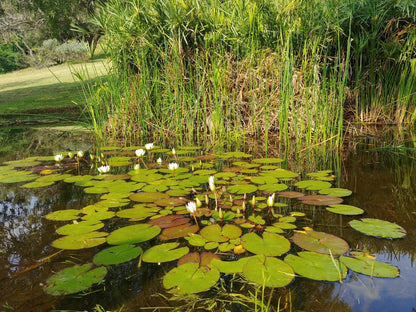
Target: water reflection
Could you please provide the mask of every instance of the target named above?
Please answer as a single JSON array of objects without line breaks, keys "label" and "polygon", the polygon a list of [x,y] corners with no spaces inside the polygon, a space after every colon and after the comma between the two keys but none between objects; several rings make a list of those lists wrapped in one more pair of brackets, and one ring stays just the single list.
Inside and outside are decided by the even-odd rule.
[{"label": "water reflection", "polygon": [[[416,307],[416,289],[413,285],[416,278],[414,263],[416,252],[416,211],[415,172],[414,151],[398,152],[394,150],[357,147],[340,153],[321,152],[311,149],[299,154],[290,155],[285,165],[291,170],[303,173],[332,168],[337,176],[336,185],[353,190],[353,195],[344,202],[359,207],[367,211],[364,217],[377,218],[397,223],[408,231],[406,239],[388,240],[369,237],[357,232],[349,227],[348,222],[354,218],[329,213],[324,208],[308,207],[292,200],[290,209],[307,212],[307,218],[298,224],[343,237],[353,248],[375,254],[377,260],[399,266],[401,277],[394,279],[373,278],[351,272],[342,283],[325,283],[299,278],[285,288],[265,293],[273,296],[271,301],[274,308],[280,303],[281,311],[410,311]],[[81,253],[68,251],[55,255],[56,250],[49,245],[58,236],[55,232],[58,223],[48,221],[44,217],[48,212],[61,209],[79,209],[97,200],[97,196],[85,194],[80,188],[64,183],[57,183],[52,186],[38,190],[21,189],[16,185],[0,185],[0,289],[5,290],[0,297],[0,306],[7,304],[13,307],[15,311],[48,311],[53,308],[66,309],[91,310],[97,303],[108,309],[115,309],[124,305],[123,311],[137,311],[140,307],[180,305],[155,294],[162,291],[161,278],[174,264],[155,265],[145,264],[137,271],[138,260],[110,268],[108,275],[104,283],[93,287],[91,295],[73,295],[62,298],[45,295],[41,285],[53,272],[68,266],[68,261],[75,263],[89,262],[96,248]],[[38,146],[38,153],[51,155],[57,150],[85,150],[86,143],[71,134],[66,141],[60,136],[61,140],[31,138],[22,135],[25,143],[2,153],[3,160],[23,158],[33,154],[27,146]],[[276,149],[269,147],[269,157],[281,156],[276,144]],[[261,148],[250,145],[246,151],[261,155]],[[233,305],[231,311],[248,311],[243,305]],[[51,261],[38,266],[38,261],[52,255]],[[223,293],[223,297],[233,298],[231,294]],[[37,143],[48,141],[51,145]],[[85,143],[84,148],[78,147]]]}]

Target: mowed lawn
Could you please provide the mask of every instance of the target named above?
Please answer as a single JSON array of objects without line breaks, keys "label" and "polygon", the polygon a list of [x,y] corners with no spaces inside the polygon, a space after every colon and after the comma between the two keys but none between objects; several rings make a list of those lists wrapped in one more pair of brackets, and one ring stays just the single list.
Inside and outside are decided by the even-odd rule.
[{"label": "mowed lawn", "polygon": [[108,69],[108,63],[105,59],[100,59],[89,62],[71,65],[67,64],[63,64],[46,68],[30,68],[0,75],[0,115],[9,115],[42,112],[76,109],[78,104],[83,101],[83,97],[81,84],[74,74],[78,73],[89,80],[105,75]]}]

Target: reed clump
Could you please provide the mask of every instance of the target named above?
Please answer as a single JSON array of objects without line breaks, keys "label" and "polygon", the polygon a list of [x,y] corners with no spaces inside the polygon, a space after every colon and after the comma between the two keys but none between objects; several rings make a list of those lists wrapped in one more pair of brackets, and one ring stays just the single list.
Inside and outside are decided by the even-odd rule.
[{"label": "reed clump", "polygon": [[341,142],[345,122],[368,122],[413,123],[416,115],[416,6],[408,1],[336,0],[325,1],[279,0],[109,0],[102,4],[94,19],[105,31],[107,53],[113,64],[112,71],[104,81],[88,91],[86,108],[95,131],[100,138],[121,138],[128,144],[141,141],[143,137],[174,138],[184,141],[204,138],[232,140],[247,135],[267,138],[271,132],[278,133],[280,139],[287,144],[293,140],[309,145],[329,140],[336,145]]}]

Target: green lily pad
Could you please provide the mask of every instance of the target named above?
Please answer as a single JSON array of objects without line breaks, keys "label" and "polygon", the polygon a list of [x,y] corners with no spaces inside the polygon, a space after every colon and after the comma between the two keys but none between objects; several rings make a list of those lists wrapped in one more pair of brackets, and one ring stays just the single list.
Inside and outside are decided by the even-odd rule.
[{"label": "green lily pad", "polygon": [[331,196],[325,195],[308,195],[306,196],[300,197],[298,198],[303,204],[319,206],[335,205],[343,202],[343,199],[338,197]]},{"label": "green lily pad", "polygon": [[327,189],[331,187],[331,183],[323,181],[311,180],[307,180],[305,181],[301,181],[294,184],[297,187],[301,189],[311,190],[316,190]]},{"label": "green lily pad", "polygon": [[239,184],[241,185],[236,184],[238,185],[233,185],[229,187],[228,187],[227,191],[232,194],[236,193],[241,195],[255,192],[257,191],[257,187],[255,185],[249,184]]},{"label": "green lily pad", "polygon": [[286,184],[278,183],[274,184],[266,184],[259,186],[259,190],[263,191],[274,192],[280,192],[285,190],[289,187]]},{"label": "green lily pad", "polygon": [[5,161],[4,164],[9,165],[15,167],[33,167],[37,166],[41,164],[41,162],[29,159],[21,159],[23,160],[19,160]]},{"label": "green lily pad", "polygon": [[185,255],[178,260],[177,265],[178,267],[186,263],[196,263],[200,265],[201,267],[204,266],[210,267],[210,263],[211,264],[213,260],[220,260],[219,256],[213,253],[207,252],[203,252],[200,254],[197,252],[193,252]]},{"label": "green lily pad", "polygon": [[281,179],[290,179],[295,178],[299,176],[298,174],[288,170],[279,168],[279,169],[274,170],[270,171],[261,172],[260,175],[265,176],[270,176],[275,177]]},{"label": "green lily pad", "polygon": [[174,207],[183,205],[188,201],[184,198],[161,198],[163,199],[159,199],[154,202],[156,205],[164,207]]},{"label": "green lily pad", "polygon": [[254,256],[250,257],[245,257],[240,259],[236,261],[223,261],[219,259],[212,259],[211,264],[217,268],[221,273],[229,274],[238,273],[242,273],[243,271],[244,266],[249,260],[259,256]]},{"label": "green lily pad", "polygon": [[26,182],[34,180],[39,177],[38,175],[34,174],[33,175],[31,171],[15,171],[11,172],[8,172],[5,174],[0,175],[0,183],[11,183]]},{"label": "green lily pad", "polygon": [[364,218],[360,220],[353,220],[349,222],[349,225],[356,230],[367,235],[372,236],[386,238],[400,238],[405,237],[407,233],[405,229],[398,225],[390,222],[377,219],[368,218]]},{"label": "green lily pad", "polygon": [[142,207],[143,206],[140,206],[136,207],[122,210],[116,213],[117,216],[121,218],[125,218],[144,219],[150,217],[156,214],[157,214],[158,209]]},{"label": "green lily pad", "polygon": [[209,289],[216,284],[220,277],[220,272],[215,268],[209,268],[205,266],[200,267],[199,263],[186,263],[182,265],[173,269],[166,274],[163,279],[163,284],[170,292],[178,294],[190,294],[197,293],[205,291]]},{"label": "green lily pad", "polygon": [[102,281],[107,273],[107,269],[104,267],[100,267],[93,269],[91,264],[86,264],[81,266],[77,265],[69,268],[64,269],[58,272],[52,276],[46,281],[46,285],[44,289],[47,294],[55,296],[73,294],[84,290],[90,288],[94,284]]},{"label": "green lily pad", "polygon": [[249,233],[244,235],[241,239],[243,247],[247,250],[255,254],[262,254],[266,256],[279,256],[285,253],[290,250],[290,242],[284,237],[280,235],[273,233],[267,232],[263,232],[263,239],[254,233]]},{"label": "green lily pad", "polygon": [[284,160],[280,158],[261,158],[257,159],[253,159],[253,162],[261,164],[274,164],[283,162]]},{"label": "green lily pad", "polygon": [[129,198],[133,201],[140,202],[154,202],[157,200],[164,198],[169,198],[169,195],[165,193],[153,192],[138,192],[140,193],[136,193],[132,194]]},{"label": "green lily pad", "polygon": [[345,278],[347,273],[347,269],[345,265],[341,263],[336,259],[328,255],[312,252],[307,251],[303,252],[299,252],[298,256],[291,254],[287,255],[284,260],[286,262],[294,269],[295,273],[310,279],[324,281],[339,281]]},{"label": "green lily pad", "polygon": [[319,190],[319,194],[328,195],[338,197],[346,197],[351,195],[353,193],[350,190],[341,188],[325,188],[327,189],[323,189]]},{"label": "green lily pad", "polygon": [[293,270],[291,266],[283,261],[279,259],[272,257],[268,257],[260,256],[249,259],[243,268],[243,274],[247,280],[268,287],[282,287],[287,285],[294,279],[295,275]]},{"label": "green lily pad", "polygon": [[56,230],[57,233],[61,235],[69,235],[82,234],[90,232],[95,231],[105,226],[102,222],[95,220],[90,220],[88,221],[83,221],[71,224],[68,224],[61,227]]},{"label": "green lily pad", "polygon": [[322,232],[312,231],[299,231],[294,234],[292,238],[293,242],[300,247],[307,250],[324,254],[328,254],[330,249],[332,255],[341,255],[346,253],[350,248],[347,242],[341,238],[334,235]]},{"label": "green lily pad", "polygon": [[161,230],[159,227],[146,224],[135,224],[137,225],[132,225],[121,228],[114,231],[110,233],[110,234],[107,238],[107,243],[111,245],[133,244],[142,242],[147,241],[153,238],[159,234]]},{"label": "green lily pad", "polygon": [[392,266],[386,263],[380,262],[374,259],[376,258],[362,252],[351,252],[349,256],[341,256],[340,261],[350,269],[356,272],[373,277],[395,278],[399,276],[399,271],[396,266]]},{"label": "green lily pad", "polygon": [[96,254],[93,259],[93,262],[98,265],[112,265],[127,262],[138,257],[142,252],[141,247],[125,244],[127,245],[123,245],[113,246],[103,250]]},{"label": "green lily pad", "polygon": [[167,243],[163,244],[154,246],[149,249],[145,251],[142,258],[144,262],[155,263],[169,262],[180,258],[189,252],[189,248],[185,247],[177,248],[179,245],[179,243]]},{"label": "green lily pad", "polygon": [[337,204],[339,205],[331,205],[325,209],[333,213],[344,215],[359,215],[364,213],[364,210],[360,208],[354,206],[341,204]]},{"label": "green lily pad", "polygon": [[89,248],[97,246],[102,244],[106,242],[106,237],[109,233],[101,232],[94,231],[82,234],[70,235],[62,237],[54,241],[52,244],[53,247],[61,249],[75,250]]},{"label": "green lily pad", "polygon": [[199,229],[200,228],[196,225],[187,224],[184,224],[173,227],[165,228],[162,233],[159,237],[160,240],[166,240],[189,236],[187,235],[191,233],[196,233]]},{"label": "green lily pad", "polygon": [[269,177],[257,176],[251,178],[251,182],[257,184],[273,184],[278,182],[278,179],[273,177]]},{"label": "green lily pad", "polygon": [[200,235],[191,233],[192,234],[188,234],[185,238],[188,242],[190,245],[200,247],[204,246],[207,242],[207,240]]},{"label": "green lily pad", "polygon": [[219,242],[217,243],[223,242],[240,237],[242,233],[242,231],[240,227],[231,224],[227,224],[222,227],[222,229],[218,224],[214,224],[203,228],[200,232],[201,236],[210,242]]},{"label": "green lily pad", "polygon": [[70,209],[66,209],[68,210],[61,210],[55,211],[46,215],[46,219],[50,220],[59,221],[65,221],[74,220],[78,219],[81,212],[80,210]]},{"label": "green lily pad", "polygon": [[21,186],[23,188],[37,188],[49,186],[55,183],[53,182],[39,182],[35,181],[33,182],[27,183]]},{"label": "green lily pad", "polygon": [[51,174],[49,175],[42,176],[36,179],[37,182],[54,182],[63,180],[72,176],[69,174]]},{"label": "green lily pad", "polygon": [[194,171],[194,174],[197,175],[213,175],[217,173],[217,170],[211,169],[201,169],[203,170],[198,170]]},{"label": "green lily pad", "polygon": [[76,176],[71,176],[64,179],[64,182],[69,183],[85,182],[89,181],[94,177],[90,175],[78,175]]},{"label": "green lily pad", "polygon": [[191,189],[171,189],[166,192],[166,195],[176,197],[181,197],[189,195],[191,193]]},{"label": "green lily pad", "polygon": [[288,192],[281,192],[277,194],[279,196],[277,197],[288,198],[297,198],[305,196],[306,195],[300,192],[290,191],[286,191]]}]

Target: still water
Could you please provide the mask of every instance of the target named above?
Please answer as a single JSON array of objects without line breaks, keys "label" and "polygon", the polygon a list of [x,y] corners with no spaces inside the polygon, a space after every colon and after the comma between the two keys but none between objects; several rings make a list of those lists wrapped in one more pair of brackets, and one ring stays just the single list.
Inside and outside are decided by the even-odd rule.
[{"label": "still water", "polygon": [[[361,217],[349,217],[329,213],[323,208],[304,207],[295,203],[292,208],[306,212],[306,217],[297,227],[306,226],[341,237],[347,241],[352,249],[371,253],[378,260],[398,267],[401,275],[395,279],[385,278],[373,278],[350,271],[343,282],[319,282],[297,276],[289,286],[272,290],[266,289],[264,296],[266,302],[270,299],[272,311],[298,311],[416,311],[416,277],[415,260],[416,238],[415,149],[404,144],[399,148],[393,148],[382,141],[366,139],[347,143],[343,150],[338,152],[310,149],[303,152],[286,155],[287,160],[280,166],[302,174],[321,170],[332,169],[336,178],[333,186],[349,189],[354,193],[345,199],[344,203],[365,209],[364,217],[381,219],[399,224],[408,232],[405,238],[393,240],[369,237],[348,227],[348,222]],[[89,262],[98,247],[80,251],[61,251],[51,246],[51,242],[60,237],[55,231],[61,224],[46,219],[45,215],[53,211],[64,209],[80,209],[99,200],[99,195],[87,194],[81,188],[69,183],[59,182],[50,186],[36,189],[22,189],[20,184],[0,184],[0,311],[92,311],[99,305],[107,310],[136,311],[146,308],[160,307],[159,311],[169,311],[181,306],[178,311],[193,310],[189,297],[181,301],[168,300],[169,295],[163,289],[161,278],[176,264],[141,264],[141,269],[137,269],[138,261],[132,261],[110,268],[104,282],[93,287],[87,291],[73,295],[55,297],[45,294],[42,286],[53,273],[70,266]],[[85,133],[59,132],[55,130],[29,131],[22,129],[9,129],[2,132],[1,162],[38,155],[51,155],[63,151],[93,151],[92,138]],[[231,303],[237,290],[226,285],[219,291],[209,291],[201,296],[198,302],[208,310],[254,311],[253,304]],[[265,156],[263,147],[251,144],[242,144],[239,150],[260,157]],[[284,157],[277,144],[268,146],[268,157]],[[245,296],[256,291],[250,285],[240,286]],[[221,307],[213,305],[215,299],[228,301]],[[225,278],[223,284],[232,283]]]}]

